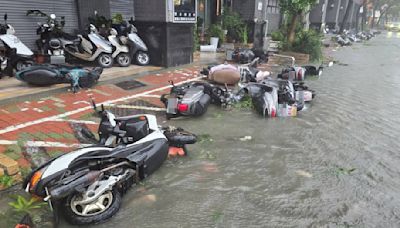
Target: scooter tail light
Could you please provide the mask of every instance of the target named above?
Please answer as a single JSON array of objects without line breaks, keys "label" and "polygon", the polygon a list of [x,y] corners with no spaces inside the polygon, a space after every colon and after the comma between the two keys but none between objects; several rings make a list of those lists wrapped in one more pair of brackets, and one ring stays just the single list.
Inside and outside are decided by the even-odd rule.
[{"label": "scooter tail light", "polygon": [[271,117],[276,117],[276,110],[273,108],[271,111]]},{"label": "scooter tail light", "polygon": [[297,74],[297,78],[298,80],[302,80],[303,72],[303,71],[304,70],[300,69]]},{"label": "scooter tail light", "polygon": [[179,104],[178,103],[177,108],[179,112],[184,112],[188,111],[189,107],[189,105],[187,104]]}]

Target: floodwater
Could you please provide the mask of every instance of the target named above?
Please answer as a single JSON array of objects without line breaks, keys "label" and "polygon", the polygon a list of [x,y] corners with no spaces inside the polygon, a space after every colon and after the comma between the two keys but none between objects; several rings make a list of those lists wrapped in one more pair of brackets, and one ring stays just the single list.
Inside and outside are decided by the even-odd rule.
[{"label": "floodwater", "polygon": [[[190,147],[190,153],[188,157],[169,160],[155,173],[140,185],[133,188],[124,196],[122,209],[109,221],[96,227],[291,227],[400,227],[400,157],[399,153],[400,141],[400,99],[400,40],[398,34],[383,34],[365,44],[360,44],[340,49],[332,55],[341,63],[326,69],[322,77],[316,80],[308,80],[307,84],[319,93],[312,106],[295,118],[262,119],[251,111],[224,111],[212,107],[204,117],[196,119],[177,119],[169,122],[170,125],[180,126],[202,136],[202,141]],[[251,136],[251,141],[240,141],[245,136]],[[63,222],[60,227],[70,227]]]}]

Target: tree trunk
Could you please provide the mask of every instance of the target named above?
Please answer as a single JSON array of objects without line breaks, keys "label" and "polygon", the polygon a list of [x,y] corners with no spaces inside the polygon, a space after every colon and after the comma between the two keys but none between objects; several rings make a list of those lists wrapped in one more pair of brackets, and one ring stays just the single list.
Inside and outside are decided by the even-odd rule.
[{"label": "tree trunk", "polygon": [[365,1],[364,0],[363,7],[362,20],[361,24],[362,22],[361,27],[361,31],[364,31],[365,26],[367,18],[367,2]]},{"label": "tree trunk", "polygon": [[344,30],[346,25],[347,21],[350,11],[351,8],[353,3],[353,0],[349,0],[347,4],[347,5],[344,17],[343,16],[343,20],[340,27],[339,34],[343,33]]},{"label": "tree trunk", "polygon": [[299,13],[294,13],[296,14],[292,15],[291,22],[289,29],[288,36],[288,42],[290,45],[294,42],[295,38],[295,34],[296,26],[299,15]]},{"label": "tree trunk", "polygon": [[373,16],[371,17],[373,17],[371,22],[371,26],[370,26],[372,30],[374,28],[375,22],[375,17],[376,13],[375,15],[376,9],[374,6],[373,12]]}]

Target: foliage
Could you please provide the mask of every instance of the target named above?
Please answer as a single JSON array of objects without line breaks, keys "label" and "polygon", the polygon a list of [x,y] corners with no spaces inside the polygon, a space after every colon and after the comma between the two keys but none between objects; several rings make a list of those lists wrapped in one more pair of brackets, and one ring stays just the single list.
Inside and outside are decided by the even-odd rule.
[{"label": "foliage", "polygon": [[117,13],[113,15],[112,19],[112,23],[115,24],[121,24],[123,21],[123,17],[121,13]]},{"label": "foliage", "polygon": [[304,11],[309,7],[310,7],[316,3],[318,1],[316,0],[280,0],[279,3],[279,4],[281,11],[287,13],[291,15],[298,14],[302,13]]},{"label": "foliage", "polygon": [[310,55],[311,60],[320,60],[322,57],[322,45],[321,38],[322,40],[322,35],[314,30],[304,30],[296,34],[296,38],[291,47],[291,50],[297,52],[308,54]]},{"label": "foliage", "polygon": [[20,195],[14,196],[15,200],[14,202],[10,202],[9,204],[13,209],[15,212],[20,213],[28,213],[28,214],[32,212],[32,210],[39,209],[43,207],[43,206],[47,204],[44,202],[39,202],[34,198],[29,199],[29,200],[24,197]]},{"label": "foliage", "polygon": [[7,188],[12,186],[14,182],[11,176],[5,175],[1,176],[0,177],[0,185],[1,185]]},{"label": "foliage", "polygon": [[103,28],[101,27],[109,28],[111,27],[112,21],[111,19],[107,19],[106,17],[102,16],[100,16],[96,14],[92,17],[88,17],[88,19],[89,23],[94,25],[98,28]]},{"label": "foliage", "polygon": [[239,32],[241,40],[243,44],[247,44],[248,42],[248,29],[247,25],[245,25],[239,29]]},{"label": "foliage", "polygon": [[225,7],[222,14],[221,18],[222,22],[222,27],[228,31],[228,36],[232,39],[238,40],[244,37],[242,35],[243,33],[243,27],[245,24],[242,19],[239,13],[236,12],[227,7]]},{"label": "foliage", "polygon": [[285,36],[282,31],[278,30],[279,31],[275,31],[271,33],[271,37],[273,41],[284,41],[285,37]]},{"label": "foliage", "polygon": [[244,96],[240,101],[240,102],[235,103],[233,107],[237,109],[247,110],[251,110],[253,107],[252,98],[248,95]]},{"label": "foliage", "polygon": [[289,15],[290,21],[288,32],[288,43],[291,44],[294,42],[296,31],[296,27],[298,20],[302,17],[300,17],[305,11],[310,9],[317,1],[318,0],[280,0],[279,3],[282,12],[284,12]]},{"label": "foliage", "polygon": [[224,39],[225,35],[221,26],[216,24],[212,24],[214,25],[211,25],[208,31],[210,37],[218,37],[221,43]]}]

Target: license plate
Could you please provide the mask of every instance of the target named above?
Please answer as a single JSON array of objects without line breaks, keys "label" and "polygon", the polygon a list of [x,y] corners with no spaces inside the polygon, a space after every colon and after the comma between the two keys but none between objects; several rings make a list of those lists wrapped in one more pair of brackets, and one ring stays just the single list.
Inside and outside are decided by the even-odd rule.
[{"label": "license plate", "polygon": [[178,100],[177,98],[169,98],[167,104],[167,113],[172,114],[177,114],[177,110]]}]

